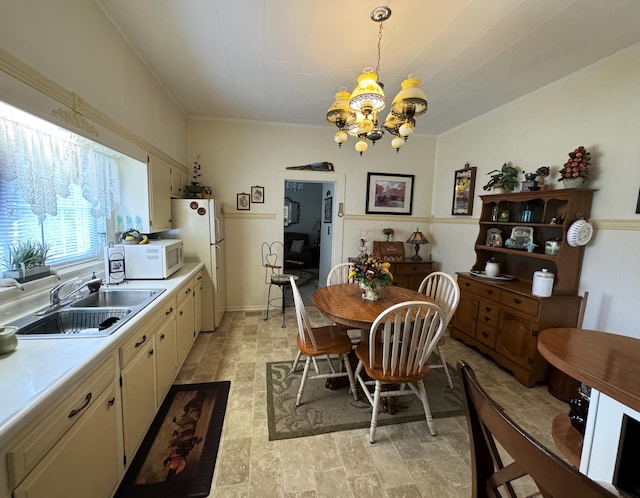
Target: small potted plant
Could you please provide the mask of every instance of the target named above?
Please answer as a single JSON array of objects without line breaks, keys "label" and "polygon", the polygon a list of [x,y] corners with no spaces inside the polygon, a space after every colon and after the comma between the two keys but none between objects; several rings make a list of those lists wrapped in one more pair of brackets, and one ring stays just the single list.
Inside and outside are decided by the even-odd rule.
[{"label": "small potted plant", "polygon": [[514,167],[507,164],[509,163],[504,163],[500,170],[493,170],[487,174],[490,175],[490,179],[483,189],[487,191],[492,189],[494,193],[500,193],[505,190],[513,191],[518,184],[518,170]]},{"label": "small potted plant", "polygon": [[541,166],[543,167],[539,167],[536,171],[538,178],[540,178],[539,184],[540,190],[546,190],[548,186],[545,183],[545,179],[549,176],[550,172],[550,168],[547,166]]},{"label": "small potted plant", "polygon": [[46,243],[32,240],[13,243],[9,246],[8,255],[0,258],[5,270],[3,274],[4,278],[12,278],[22,283],[44,277],[50,275],[50,267],[45,264],[51,246]]},{"label": "small potted plant", "polygon": [[190,194],[188,198],[199,198],[199,195],[203,192],[205,187],[200,183],[199,179],[201,175],[201,165],[199,162],[200,155],[197,153],[193,166],[192,180],[190,184],[185,186],[185,190]]}]

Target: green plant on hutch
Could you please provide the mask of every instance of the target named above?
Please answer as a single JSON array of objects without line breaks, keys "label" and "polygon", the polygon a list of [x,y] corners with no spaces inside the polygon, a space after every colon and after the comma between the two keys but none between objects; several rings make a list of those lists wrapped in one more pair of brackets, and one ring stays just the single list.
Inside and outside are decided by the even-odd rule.
[{"label": "green plant on hutch", "polygon": [[46,276],[50,274],[50,268],[45,264],[51,246],[45,242],[41,242],[33,240],[12,243],[8,249],[8,255],[3,255],[0,260],[5,270],[3,274],[4,278],[13,278],[21,282],[25,282]]},{"label": "green plant on hutch", "polygon": [[483,186],[483,190],[487,191],[492,189],[495,190],[505,189],[512,191],[518,186],[518,177],[519,173],[517,169],[507,163],[504,163],[500,170],[494,170],[487,173],[491,177],[487,184]]}]

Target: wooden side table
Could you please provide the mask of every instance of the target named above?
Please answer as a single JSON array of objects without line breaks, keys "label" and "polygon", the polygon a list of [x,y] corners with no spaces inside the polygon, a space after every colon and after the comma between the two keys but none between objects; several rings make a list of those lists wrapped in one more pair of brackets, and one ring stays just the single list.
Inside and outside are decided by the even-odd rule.
[{"label": "wooden side table", "polygon": [[408,259],[406,259],[402,261],[389,262],[391,265],[390,270],[394,278],[393,285],[413,290],[417,290],[420,284],[425,277],[433,271],[433,261],[419,260],[419,261]]}]

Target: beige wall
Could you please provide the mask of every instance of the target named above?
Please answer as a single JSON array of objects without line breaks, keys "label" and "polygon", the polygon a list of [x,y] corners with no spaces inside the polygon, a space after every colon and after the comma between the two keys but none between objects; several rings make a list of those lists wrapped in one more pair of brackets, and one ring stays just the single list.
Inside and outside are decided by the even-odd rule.
[{"label": "beige wall", "polygon": [[588,186],[599,190],[594,195],[591,220],[596,226],[595,237],[586,248],[579,292],[589,291],[589,296],[584,323],[584,327],[640,337],[635,312],[639,296],[640,262],[637,251],[640,246],[640,215],[634,213],[640,185],[640,62],[639,46],[526,97],[438,137],[433,199],[434,235],[439,243],[434,248],[434,259],[442,260],[445,272],[468,271],[475,260],[473,245],[478,232],[475,226],[462,224],[450,216],[450,188],[454,171],[467,161],[478,168],[474,217],[469,223],[475,223],[480,210],[480,199],[488,172],[509,161],[520,169],[529,172],[541,166],[551,166],[553,172],[548,179],[555,188],[563,188],[557,181],[557,173],[570,150],[582,144],[592,151],[593,179]]},{"label": "beige wall", "polygon": [[183,112],[166,93],[124,41],[93,1],[81,0],[58,0],[49,2],[40,0],[0,0],[0,48],[55,82],[67,91],[73,92],[131,132],[139,136],[180,163],[187,164],[186,143],[187,122]]},{"label": "beige wall", "polygon": [[[321,180],[324,175],[307,171],[285,171],[287,167],[326,161],[332,163],[336,173],[344,178],[344,217],[335,226],[343,240],[342,245],[334,250],[334,262],[345,261],[348,256],[357,255],[358,236],[362,230],[369,230],[370,240],[385,240],[381,230],[390,225],[396,232],[396,240],[404,241],[419,224],[428,235],[431,206],[433,163],[435,148],[435,137],[413,136],[398,154],[391,147],[388,135],[360,157],[353,147],[355,143],[353,137],[339,149],[332,139],[335,129],[328,125],[324,127],[308,127],[240,122],[223,122],[208,120],[189,120],[189,157],[201,154],[202,182],[213,187],[214,197],[224,202],[226,213],[227,263],[229,279],[228,294],[228,309],[263,309],[266,301],[266,287],[261,263],[260,246],[262,242],[281,238],[283,231],[282,222],[277,215],[282,212],[283,186],[277,180],[288,174],[303,179]],[[413,216],[397,216],[365,215],[367,172],[415,175]],[[265,204],[252,204],[250,211],[236,212],[236,193],[249,192],[252,185],[265,186]],[[411,246],[405,245],[406,254],[413,254]],[[424,257],[428,256],[430,248],[420,250]]]}]

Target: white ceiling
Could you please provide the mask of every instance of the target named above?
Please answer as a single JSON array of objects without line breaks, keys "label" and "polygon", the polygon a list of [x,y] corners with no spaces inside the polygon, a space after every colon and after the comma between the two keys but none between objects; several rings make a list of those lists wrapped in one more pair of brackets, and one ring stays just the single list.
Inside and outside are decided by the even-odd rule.
[{"label": "white ceiling", "polygon": [[368,16],[375,6],[388,5],[393,16],[384,23],[379,80],[384,82],[388,100],[393,98],[410,72],[421,78],[430,105],[427,114],[417,119],[417,133],[438,134],[559,79],[640,41],[640,0],[386,0],[280,0],[95,0],[137,53],[188,116],[330,126],[325,121],[326,111],[339,87],[355,88],[357,75],[367,66],[375,67],[378,26]]}]

